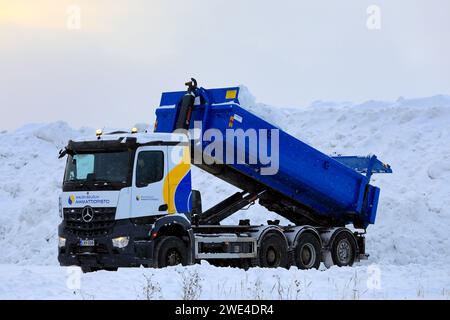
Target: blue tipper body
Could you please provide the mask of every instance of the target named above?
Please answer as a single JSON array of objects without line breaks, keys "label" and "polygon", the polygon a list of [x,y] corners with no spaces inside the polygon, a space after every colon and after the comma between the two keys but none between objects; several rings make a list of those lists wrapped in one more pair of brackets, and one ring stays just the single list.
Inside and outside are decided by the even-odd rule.
[{"label": "blue tipper body", "polygon": [[[259,134],[259,129],[279,129],[279,168],[277,173],[273,175],[260,175],[260,169],[263,165],[259,162],[255,164],[226,164],[232,167],[234,171],[244,175],[256,184],[265,186],[287,197],[292,201],[300,205],[319,217],[326,217],[340,225],[352,223],[358,228],[366,228],[369,224],[373,224],[375,220],[380,189],[369,184],[371,174],[377,172],[392,172],[389,166],[382,163],[374,156],[362,157],[331,157],[317,150],[245,109],[239,102],[239,87],[211,89],[198,88],[195,91],[196,101],[193,107],[190,128],[194,128],[194,121],[202,121],[202,132],[211,128],[220,130],[224,137],[223,141],[224,147],[232,144],[236,155],[238,145],[226,140],[225,129],[256,129]],[[155,132],[173,132],[181,101],[186,91],[162,93],[160,106],[156,111]],[[247,157],[252,156],[247,142],[244,150]],[[208,143],[202,143],[204,148]]]}]

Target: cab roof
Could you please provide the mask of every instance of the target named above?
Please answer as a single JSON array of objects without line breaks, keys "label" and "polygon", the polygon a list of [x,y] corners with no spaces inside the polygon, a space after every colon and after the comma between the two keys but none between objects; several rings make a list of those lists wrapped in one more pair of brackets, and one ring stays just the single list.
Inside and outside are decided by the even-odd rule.
[{"label": "cab roof", "polygon": [[148,133],[144,132],[140,133],[114,132],[115,133],[104,134],[100,134],[94,137],[87,137],[70,140],[64,150],[60,152],[60,158],[67,154],[101,152],[109,152],[133,150],[141,146],[168,145],[181,145],[185,146],[188,145],[188,139],[185,134],[175,133]]},{"label": "cab roof", "polygon": [[100,134],[102,135],[94,136],[81,137],[77,138],[71,140],[74,142],[83,142],[106,141],[129,140],[134,140],[138,145],[146,144],[154,142],[170,142],[172,143],[177,142],[181,143],[188,142],[188,138],[185,134],[177,133],[153,133],[143,132],[133,133],[125,132],[119,131],[121,132],[105,133]]}]

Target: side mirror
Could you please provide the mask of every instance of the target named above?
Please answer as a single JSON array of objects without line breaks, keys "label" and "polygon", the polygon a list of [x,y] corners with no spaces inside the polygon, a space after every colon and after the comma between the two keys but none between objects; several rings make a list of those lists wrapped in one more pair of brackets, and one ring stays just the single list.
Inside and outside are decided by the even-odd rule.
[{"label": "side mirror", "polygon": [[197,190],[192,190],[192,209],[191,213],[194,214],[201,214],[202,212],[202,206],[201,193]]}]

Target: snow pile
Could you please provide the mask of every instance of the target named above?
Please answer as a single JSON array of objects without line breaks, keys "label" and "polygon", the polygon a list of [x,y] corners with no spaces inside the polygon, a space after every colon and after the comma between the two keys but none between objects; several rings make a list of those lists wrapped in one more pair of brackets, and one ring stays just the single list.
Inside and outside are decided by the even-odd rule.
[{"label": "snow pile", "polygon": [[[329,297],[339,298],[338,292],[345,283],[335,283],[336,290],[330,287],[330,279],[342,277],[348,281],[354,278],[354,273],[365,274],[368,263],[376,263],[382,268],[385,281],[395,281],[396,277],[406,277],[390,294],[385,292],[387,297],[402,297],[401,286],[407,286],[408,297],[414,297],[420,288],[419,274],[424,276],[424,286],[431,286],[437,298],[441,289],[444,298],[449,298],[450,277],[448,267],[450,260],[450,95],[416,99],[401,98],[394,102],[380,101],[368,101],[360,104],[317,101],[307,107],[295,109],[278,108],[257,103],[245,87],[241,87],[241,103],[257,114],[327,154],[359,155],[376,154],[383,161],[390,164],[395,172],[390,175],[374,175],[373,184],[381,187],[381,196],[376,224],[368,228],[367,251],[371,254],[369,262],[363,262],[353,268],[332,269],[327,271],[270,270],[255,269],[247,271],[229,269],[218,278],[213,266],[206,265],[190,267],[185,270],[204,270],[204,283],[228,283],[227,277],[234,279],[224,292],[239,291],[239,282],[250,278],[254,286],[257,280],[281,275],[286,287],[296,280],[312,282],[311,293],[323,286],[333,290]],[[55,275],[54,279],[40,279],[45,283],[64,277],[63,269],[57,267],[57,226],[59,222],[57,198],[60,188],[65,160],[58,160],[58,151],[70,138],[93,133],[92,129],[75,130],[62,122],[46,124],[31,124],[12,132],[0,131],[0,245],[1,249],[0,264],[15,264],[17,280],[42,275],[48,272]],[[207,208],[235,191],[235,188],[195,168],[194,186],[203,192],[204,207]],[[101,273],[86,276],[91,280],[95,278],[102,284],[113,278],[123,285],[130,277],[141,286],[143,269],[121,270],[117,273]],[[229,218],[225,223],[236,223],[239,219],[250,218],[253,223],[262,223],[277,216],[256,205]],[[167,271],[144,271],[148,273],[154,272],[156,281],[165,285],[165,279],[180,279],[178,268]],[[201,297],[218,298],[222,297],[251,298],[243,293],[223,295],[211,286]],[[277,297],[264,284],[262,297]],[[0,296],[14,296],[0,290]],[[164,298],[178,298],[167,292]],[[47,297],[61,293],[56,289]],[[30,265],[48,265],[36,269]],[[105,290],[104,297],[112,297]],[[376,293],[371,297],[385,297]],[[12,288],[19,283],[11,282]],[[138,126],[144,129],[145,123]]]},{"label": "snow pile", "polygon": [[67,142],[71,138],[89,133],[89,129],[74,130],[65,123],[61,122],[46,124],[29,124],[11,133],[5,132],[0,135],[0,243],[2,250],[0,263],[14,263],[53,264],[57,263],[55,253],[57,226],[59,222],[58,211],[58,195],[60,191],[65,161],[58,159],[58,152]]}]

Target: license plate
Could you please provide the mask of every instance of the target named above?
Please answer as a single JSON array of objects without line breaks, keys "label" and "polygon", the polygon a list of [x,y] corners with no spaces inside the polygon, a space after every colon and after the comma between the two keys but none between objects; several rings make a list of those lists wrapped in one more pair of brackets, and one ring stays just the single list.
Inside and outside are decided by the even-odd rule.
[{"label": "license plate", "polygon": [[94,246],[95,244],[94,240],[92,239],[81,239],[79,243],[79,245],[84,247],[87,246]]}]

